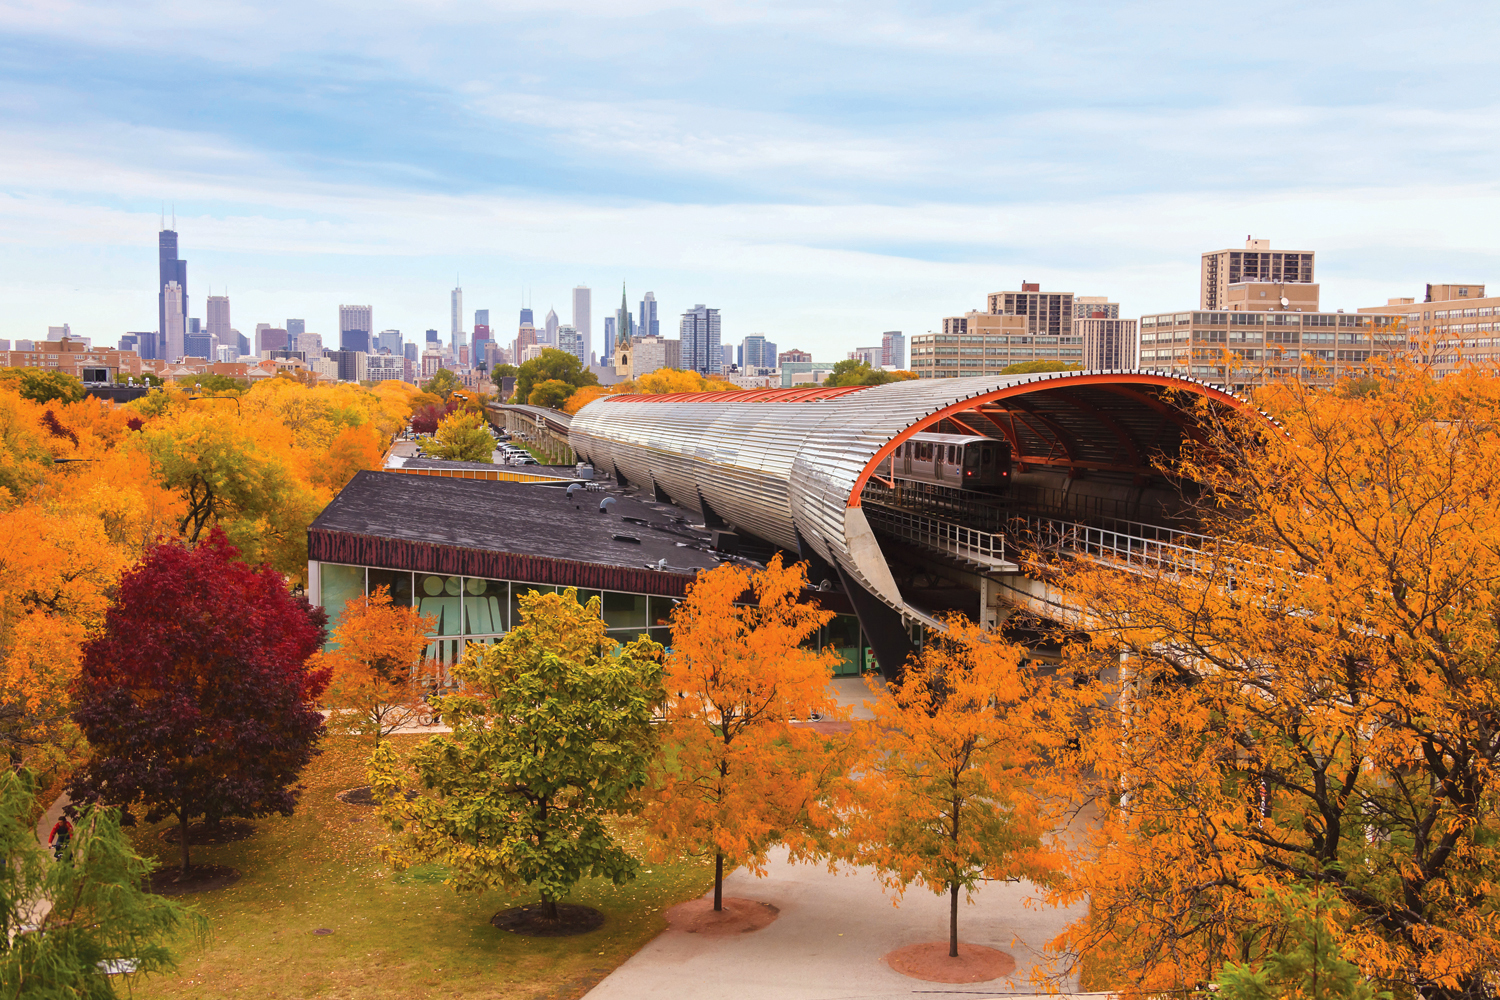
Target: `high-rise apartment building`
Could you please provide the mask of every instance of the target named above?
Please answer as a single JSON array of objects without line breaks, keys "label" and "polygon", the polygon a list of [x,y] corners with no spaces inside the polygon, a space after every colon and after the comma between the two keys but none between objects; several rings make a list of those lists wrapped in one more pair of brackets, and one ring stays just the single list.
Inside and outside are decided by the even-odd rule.
[{"label": "high-rise apartment building", "polygon": [[910,369],[921,378],[974,376],[997,374],[1012,364],[1037,361],[1082,365],[1082,337],[1074,329],[1074,294],[1041,291],[1039,284],[1022,281],[1020,291],[991,293],[987,298],[988,310],[943,318],[942,331],[912,337]]},{"label": "high-rise apartment building", "polygon": [[373,307],[369,305],[339,305],[339,348],[344,351],[354,351],[369,354],[373,326]]},{"label": "high-rise apartment building", "polygon": [[882,363],[881,359],[883,354],[881,346],[871,346],[869,347],[860,347],[848,353],[848,359],[859,361],[871,368],[879,368]]},{"label": "high-rise apartment building", "polygon": [[1095,318],[1118,319],[1120,307],[1118,303],[1110,302],[1106,296],[1074,296],[1074,314],[1075,320],[1079,318]]},{"label": "high-rise apartment building", "polygon": [[555,337],[557,349],[564,351],[578,357],[586,369],[588,363],[582,352],[582,338],[571,324],[557,325]]},{"label": "high-rise apartment building", "polygon": [[682,314],[680,324],[681,350],[681,367],[685,370],[693,370],[705,375],[722,373],[724,365],[723,354],[720,342],[721,319],[719,310],[698,304]]},{"label": "high-rise apartment building", "polygon": [[1087,318],[1074,318],[1074,330],[1083,347],[1083,367],[1090,370],[1128,370],[1137,368],[1138,333],[1136,320],[1115,318],[1093,314],[1106,312],[1102,309],[1096,309]]},{"label": "high-rise apartment building", "polygon": [[590,362],[594,348],[592,337],[591,288],[581,285],[574,288],[572,294],[572,324],[581,339],[583,357],[586,364]]},{"label": "high-rise apartment building", "polygon": [[1309,251],[1271,251],[1270,240],[1247,238],[1244,250],[1229,249],[1206,252],[1201,256],[1200,309],[1235,311],[1318,310],[1318,287],[1314,282],[1314,253]]},{"label": "high-rise apartment building", "polygon": [[[164,225],[159,234],[159,337],[162,353],[153,357],[167,356],[170,361],[182,356],[182,346],[181,337],[186,334],[186,320],[188,316],[187,271],[187,262],[179,258],[178,234],[175,230],[175,214],[172,229],[167,229]],[[181,321],[175,342],[170,342],[168,319],[169,312],[168,301],[169,297],[175,298],[175,305],[171,308]],[[168,284],[175,286],[169,294]]]},{"label": "high-rise apartment building", "polygon": [[888,331],[882,334],[881,348],[882,366],[890,366],[903,371],[906,367],[906,339],[902,331]]},{"label": "high-rise apartment building", "polygon": [[656,299],[653,292],[648,291],[640,301],[637,329],[637,335],[644,337],[660,337],[660,326]]},{"label": "high-rise apartment building", "polygon": [[451,293],[451,344],[456,352],[459,347],[467,344],[467,336],[464,328],[463,295],[461,287],[455,287]]}]

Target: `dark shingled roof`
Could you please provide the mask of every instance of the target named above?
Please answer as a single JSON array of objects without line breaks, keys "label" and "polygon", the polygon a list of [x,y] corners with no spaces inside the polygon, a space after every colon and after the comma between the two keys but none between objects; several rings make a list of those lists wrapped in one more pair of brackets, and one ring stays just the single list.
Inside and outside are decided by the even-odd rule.
[{"label": "dark shingled roof", "polygon": [[[666,572],[689,576],[720,563],[710,550],[710,532],[681,523],[690,515],[678,508],[637,498],[614,488],[577,491],[570,502],[563,487],[544,484],[448,478],[363,470],[346,486],[310,526],[310,533],[331,532],[642,570],[666,559]],[[600,501],[607,496],[616,499],[608,513],[599,513]],[[619,535],[639,539],[639,543],[615,538]]]}]

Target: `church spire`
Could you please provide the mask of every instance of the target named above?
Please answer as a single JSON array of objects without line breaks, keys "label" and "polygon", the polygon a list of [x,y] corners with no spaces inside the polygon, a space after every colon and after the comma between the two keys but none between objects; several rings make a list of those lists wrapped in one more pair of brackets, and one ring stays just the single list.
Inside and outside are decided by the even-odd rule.
[{"label": "church spire", "polygon": [[622,296],[620,309],[617,314],[616,327],[617,343],[629,347],[631,342],[630,318],[625,283],[622,281]]}]

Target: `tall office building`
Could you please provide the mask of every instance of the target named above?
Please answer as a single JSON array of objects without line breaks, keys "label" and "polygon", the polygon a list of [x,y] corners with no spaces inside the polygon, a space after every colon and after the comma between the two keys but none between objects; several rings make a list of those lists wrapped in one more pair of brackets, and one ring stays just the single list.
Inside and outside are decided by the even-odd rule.
[{"label": "tall office building", "polygon": [[231,330],[230,300],[227,295],[219,296],[209,295],[206,299],[206,332],[217,344],[236,347]]},{"label": "tall office building", "polygon": [[369,305],[339,305],[339,350],[369,353],[373,326],[373,307]]},{"label": "tall office building", "polygon": [[640,303],[638,318],[638,335],[644,337],[660,337],[660,330],[657,303],[653,292],[647,291]]},{"label": "tall office building", "polygon": [[162,334],[165,360],[178,361],[185,354],[186,318],[182,311],[186,297],[177,281],[173,280],[163,285],[162,300],[165,311]]},{"label": "tall office building", "polygon": [[425,341],[427,345],[435,345],[439,343],[438,331],[435,329],[427,329],[425,332]]},{"label": "tall office building", "polygon": [[290,341],[290,333],[288,334],[292,349],[304,354],[309,359],[322,356],[324,348],[321,334],[303,331],[296,336],[295,341]]},{"label": "tall office building", "polygon": [[300,335],[305,332],[305,320],[288,318],[285,322],[285,327],[290,337],[295,337]]},{"label": "tall office building", "polygon": [[1200,308],[1206,310],[1245,311],[1318,311],[1319,287],[1314,282],[1314,253],[1306,251],[1271,251],[1270,240],[1247,237],[1244,250],[1228,249],[1203,253],[1201,259]]},{"label": "tall office building", "polygon": [[572,324],[581,339],[582,354],[587,364],[592,355],[593,350],[592,333],[591,288],[581,285],[574,288],[572,294]]},{"label": "tall office building", "polygon": [[906,346],[904,334],[900,331],[889,331],[882,334],[882,359],[881,364],[885,366],[891,366],[899,370],[904,370],[906,366]]},{"label": "tall office building", "polygon": [[[763,334],[753,334],[746,337],[742,342],[740,350],[740,366],[745,369],[751,369],[766,366],[764,362],[766,339]],[[769,367],[774,367],[772,363]]]},{"label": "tall office building", "polygon": [[682,314],[680,325],[681,351],[681,362],[683,370],[693,370],[705,375],[722,373],[723,367],[723,355],[720,340],[720,313],[718,309],[711,309],[702,304],[698,304]]},{"label": "tall office building", "polygon": [[474,310],[473,341],[477,357],[480,341],[487,341],[491,339],[491,331],[488,309]]},{"label": "tall office building", "polygon": [[414,341],[404,343],[404,356],[407,361],[414,362],[418,361],[418,344]]},{"label": "tall office building", "polygon": [[463,295],[461,287],[455,287],[451,294],[451,344],[456,354],[458,348],[467,344],[467,336],[464,328],[463,315]]},{"label": "tall office building", "polygon": [[871,346],[867,347],[859,347],[847,354],[847,359],[859,361],[871,368],[879,368],[881,364],[882,350],[881,346]]},{"label": "tall office building", "polygon": [[268,351],[286,351],[290,349],[289,333],[283,328],[274,328],[267,324],[257,324],[256,331],[257,351],[262,354]]},{"label": "tall office building", "polygon": [[392,355],[399,356],[403,355],[402,342],[402,335],[398,329],[387,329],[378,335],[375,346],[375,351],[389,351]]},{"label": "tall office building", "polygon": [[520,309],[520,323],[523,325],[530,325],[534,327],[534,321],[533,310],[527,306]]},{"label": "tall office building", "polygon": [[[153,356],[158,357],[169,355],[172,361],[181,356],[182,346],[181,337],[186,334],[186,320],[188,316],[187,272],[187,262],[178,257],[178,234],[175,230],[175,214],[172,229],[163,228],[159,233],[159,345],[162,352]],[[168,284],[175,286],[170,294],[176,300],[172,310],[181,320],[174,345],[169,346],[168,309]]]},{"label": "tall office building", "polygon": [[615,316],[606,316],[603,321],[604,327],[603,331],[605,344],[610,350],[606,357],[612,356],[612,346],[615,341],[615,336],[616,320]]},{"label": "tall office building", "polygon": [[539,343],[544,343],[548,346],[560,347],[557,337],[559,326],[559,320],[554,310],[550,308],[544,320],[544,328],[545,339],[539,338]]}]

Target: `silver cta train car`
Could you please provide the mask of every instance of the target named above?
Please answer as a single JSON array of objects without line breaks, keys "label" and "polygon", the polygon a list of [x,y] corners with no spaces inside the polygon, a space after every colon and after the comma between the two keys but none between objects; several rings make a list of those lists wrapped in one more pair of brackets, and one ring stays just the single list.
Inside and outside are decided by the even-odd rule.
[{"label": "silver cta train car", "polygon": [[966,490],[995,493],[1007,491],[1010,483],[1012,467],[1011,447],[1007,441],[982,436],[930,433],[918,433],[900,445],[889,459],[879,467],[880,474],[891,479],[922,482]]}]

